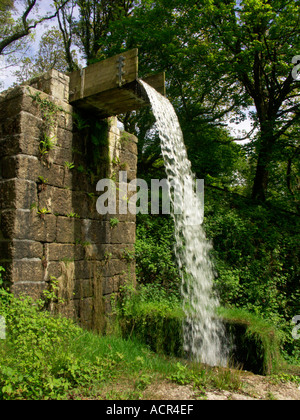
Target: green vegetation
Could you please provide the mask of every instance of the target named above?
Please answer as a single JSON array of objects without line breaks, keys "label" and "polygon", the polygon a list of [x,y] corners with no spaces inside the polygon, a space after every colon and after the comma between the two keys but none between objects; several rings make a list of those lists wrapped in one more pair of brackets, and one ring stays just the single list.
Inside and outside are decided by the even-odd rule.
[{"label": "green vegetation", "polygon": [[51,210],[50,212],[47,208],[40,208],[37,210],[37,214],[42,218],[47,214],[51,214]]},{"label": "green vegetation", "polygon": [[[293,77],[294,59],[300,52],[299,21],[300,1],[230,0],[226,1],[166,0],[117,1],[93,0],[55,1],[61,37],[55,36],[54,30],[42,39],[37,71],[45,64],[46,44],[56,45],[57,55],[47,67],[61,69],[62,65],[71,71],[78,67],[72,47],[75,39],[88,65],[132,48],[139,48],[139,74],[141,78],[155,71],[166,71],[168,95],[179,117],[193,171],[199,179],[205,179],[205,227],[208,239],[214,244],[212,254],[216,275],[215,287],[223,308],[220,313],[229,329],[239,340],[236,358],[260,373],[276,372],[283,358],[292,365],[300,365],[300,340],[293,339],[291,321],[295,315],[300,315],[299,262],[299,121],[300,82]],[[218,377],[213,370],[193,367],[181,360],[154,355],[148,347],[157,352],[182,356],[181,332],[180,279],[174,254],[173,220],[165,215],[154,216],[138,215],[136,252],[138,291],[125,286],[119,304],[114,309],[122,334],[128,338],[99,337],[81,330],[68,321],[51,317],[28,299],[18,300],[1,291],[0,313],[6,314],[8,321],[8,339],[0,344],[0,394],[2,398],[70,398],[85,395],[88,375],[96,378],[91,391],[98,396],[99,388],[112,381],[128,376],[136,385],[132,393],[107,393],[109,397],[136,398],[158,373],[179,384],[192,383],[202,392],[209,387],[240,387],[239,381],[227,369]],[[109,162],[126,171],[117,158],[110,159],[107,144],[108,123],[82,113],[73,115],[75,126],[80,134],[80,142],[74,149],[74,162],[65,162],[65,168],[90,175],[93,185],[102,175],[106,176]],[[149,108],[119,116],[126,130],[138,137],[138,177],[146,180],[166,178],[158,134],[154,127],[154,117]],[[21,20],[17,21],[13,12],[14,1],[4,0],[0,7],[0,54],[20,51],[19,40],[23,40],[38,23],[31,17],[37,2],[28,1],[28,10],[20,10]],[[45,160],[57,142],[53,134],[58,112],[64,110],[44,99],[38,92],[31,97],[41,111],[44,123],[40,146],[40,154]],[[252,127],[236,139],[228,124],[244,122],[248,118]],[[278,381],[295,379],[279,371],[272,379]],[[49,211],[33,205],[42,219]],[[39,177],[40,190],[46,187],[47,181]],[[126,251],[123,256],[129,263],[134,256]],[[125,145],[129,138],[125,132],[120,142]],[[111,228],[118,224],[118,219],[110,219]],[[89,156],[90,162],[83,161],[82,156]],[[95,199],[92,191],[88,198]],[[68,217],[78,217],[73,212]]]},{"label": "green vegetation", "polygon": [[[44,310],[45,300],[52,299],[51,294],[46,293],[45,299],[34,302],[28,297],[17,298],[0,288],[0,315],[6,319],[6,340],[0,340],[0,400],[83,399],[138,399],[143,397],[143,392],[152,382],[167,379],[177,383],[187,383],[194,384],[195,389],[203,390],[203,386],[222,389],[240,388],[241,384],[238,379],[238,373],[234,374],[236,379],[232,381],[232,373],[228,370],[217,371],[187,364],[176,359],[157,355],[144,345],[134,339],[123,339],[117,336],[100,336],[83,330],[71,321],[58,316],[53,316]],[[124,381],[124,388],[120,386]]]},{"label": "green vegetation", "polygon": [[75,164],[72,162],[65,161],[64,166],[66,169],[71,170],[75,168]]},{"label": "green vegetation", "polygon": [[80,218],[80,215],[76,214],[78,213],[71,212],[66,215],[66,216],[70,218]]},{"label": "green vegetation", "polygon": [[[121,300],[115,311],[117,315],[123,337],[133,337],[146,344],[157,353],[170,355],[178,357],[185,357],[183,349],[182,324],[184,320],[184,315],[179,298],[169,293],[161,285],[149,285],[139,286],[138,293],[130,286],[123,286]],[[230,364],[234,366],[242,365],[246,369],[261,374],[270,374],[276,372],[282,363],[280,352],[280,345],[284,334],[276,329],[271,323],[254,314],[242,309],[232,309],[220,308],[216,315],[224,320],[229,340],[232,347],[230,355]]]},{"label": "green vegetation", "polygon": [[[259,319],[265,320],[280,337],[280,349],[285,358],[295,363],[299,363],[299,340],[294,340],[292,336],[291,319],[300,312],[298,278],[299,257],[298,250],[299,236],[295,232],[299,223],[298,217],[270,206],[262,205],[258,206],[245,198],[212,188],[206,190],[206,198],[205,225],[208,237],[212,240],[214,247],[212,256],[216,274],[216,287],[223,307],[232,310],[246,311]],[[179,298],[180,281],[173,251],[174,239],[172,232],[172,220],[163,216],[140,216],[138,218],[136,251],[138,283],[153,287],[163,287],[171,297]]]},{"label": "green vegetation", "polygon": [[119,219],[115,218],[111,218],[109,222],[110,223],[110,227],[113,229],[115,227],[120,223]]},{"label": "green vegetation", "polygon": [[45,134],[44,134],[43,138],[40,142],[39,149],[41,156],[43,157],[49,153],[52,149],[54,149],[56,142],[56,137],[50,137],[49,135]]},{"label": "green vegetation", "polygon": [[[6,340],[0,340],[0,400],[83,399],[142,399],[145,395],[149,398],[154,395],[147,393],[148,387],[166,380],[181,385],[191,384],[199,399],[205,398],[206,391],[221,390],[245,392],[242,380],[242,372],[238,369],[216,369],[207,367],[170,356],[154,353],[150,347],[137,339],[138,334],[132,334],[126,338],[121,338],[118,334],[102,336],[84,330],[69,320],[58,316],[54,316],[44,309],[48,302],[54,298],[57,282],[53,279],[54,286],[53,291],[46,292],[44,298],[35,302],[27,297],[17,298],[0,288],[0,315],[6,319]],[[116,309],[119,318],[123,313],[122,320],[126,322],[130,313],[137,315],[153,330],[149,333],[156,340],[155,323],[149,323],[151,316],[157,321],[158,331],[160,327],[160,318],[171,320],[181,316],[178,302],[157,288],[155,297],[149,287],[142,288],[139,294],[127,286],[123,291],[122,305]],[[270,328],[266,323],[248,314],[235,311],[222,313],[223,317],[248,322],[253,334],[261,334],[265,328]],[[272,374],[270,380],[274,383],[292,382],[299,383],[299,378],[291,373],[282,373]],[[135,327],[142,326],[137,319]],[[174,340],[174,334],[169,334],[170,340]]]}]

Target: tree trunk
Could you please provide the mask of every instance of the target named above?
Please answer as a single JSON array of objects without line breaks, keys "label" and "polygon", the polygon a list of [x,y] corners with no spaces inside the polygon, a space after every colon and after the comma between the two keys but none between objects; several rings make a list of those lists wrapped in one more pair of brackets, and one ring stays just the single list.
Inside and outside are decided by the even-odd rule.
[{"label": "tree trunk", "polygon": [[266,198],[268,188],[269,174],[269,166],[272,159],[272,152],[273,146],[275,139],[273,129],[273,124],[266,124],[261,127],[261,141],[257,151],[258,155],[255,177],[253,186],[252,191],[252,199],[257,200],[264,202]]},{"label": "tree trunk", "polygon": [[252,192],[252,197],[254,200],[263,201],[263,203],[266,199],[266,194],[268,186],[269,172],[267,166],[264,162],[263,158],[259,157],[257,165],[255,177]]}]

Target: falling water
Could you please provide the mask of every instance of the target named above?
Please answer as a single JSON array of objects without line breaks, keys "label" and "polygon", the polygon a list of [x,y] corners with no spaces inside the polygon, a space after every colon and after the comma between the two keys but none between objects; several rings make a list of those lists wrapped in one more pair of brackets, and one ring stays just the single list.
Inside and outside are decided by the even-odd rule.
[{"label": "falling water", "polygon": [[227,355],[224,327],[221,321],[217,319],[215,315],[216,309],[219,305],[218,299],[213,291],[214,272],[211,260],[209,255],[212,248],[211,244],[207,239],[202,225],[204,212],[203,204],[194,188],[187,188],[187,186],[195,185],[196,181],[187,154],[180,125],[174,109],[170,101],[147,84],[141,81],[147,93],[151,103],[161,141],[161,145],[168,181],[169,191],[176,191],[170,194],[172,206],[171,212],[175,222],[175,236],[176,242],[175,251],[182,279],[181,291],[186,319],[184,325],[184,349],[192,359],[212,366],[221,365],[226,365]]}]

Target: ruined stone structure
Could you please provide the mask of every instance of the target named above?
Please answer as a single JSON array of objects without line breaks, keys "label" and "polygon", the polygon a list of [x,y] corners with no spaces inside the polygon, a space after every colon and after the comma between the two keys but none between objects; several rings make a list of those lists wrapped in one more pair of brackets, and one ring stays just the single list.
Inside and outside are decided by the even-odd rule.
[{"label": "ruined stone structure", "polygon": [[14,294],[26,294],[37,298],[53,284],[58,286],[58,301],[53,303],[51,308],[77,320],[86,328],[103,329],[105,313],[109,313],[112,296],[126,280],[135,283],[135,266],[133,255],[135,236],[135,215],[99,215],[96,210],[97,193],[96,184],[102,178],[117,179],[118,170],[128,171],[128,182],[136,177],[137,153],[137,138],[119,130],[116,117],[101,120],[95,109],[80,112],[69,104],[69,77],[54,70],[26,85],[14,88],[0,95],[0,265],[5,268],[5,280]]}]

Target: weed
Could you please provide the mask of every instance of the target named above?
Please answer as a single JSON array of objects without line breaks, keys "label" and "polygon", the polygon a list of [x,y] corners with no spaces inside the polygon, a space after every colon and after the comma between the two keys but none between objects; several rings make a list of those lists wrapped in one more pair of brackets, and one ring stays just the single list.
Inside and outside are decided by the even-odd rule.
[{"label": "weed", "polygon": [[75,168],[75,166],[74,162],[70,162],[66,161],[64,163],[64,167],[69,170],[71,170]]},{"label": "weed", "polygon": [[118,225],[120,221],[118,220],[120,219],[115,218],[111,218],[109,224],[110,222],[110,225],[112,229]]},{"label": "weed", "polygon": [[46,179],[42,176],[39,176],[38,179],[39,183],[44,184],[48,184],[48,179]]},{"label": "weed", "polygon": [[80,215],[76,214],[78,213],[71,212],[65,216],[69,217],[67,218],[80,218]]},{"label": "weed", "polygon": [[183,365],[179,362],[177,364],[176,363],[177,371],[167,378],[170,380],[173,382],[174,382],[179,385],[184,385],[189,384],[192,380],[192,378],[190,370],[188,370],[187,366]]},{"label": "weed", "polygon": [[51,210],[50,212],[47,208],[42,208],[37,210],[37,214],[43,219],[44,219],[46,214],[51,214]]},{"label": "weed", "polygon": [[43,136],[42,140],[40,141],[39,150],[42,157],[48,154],[55,146],[57,140],[55,136],[50,137],[48,134],[44,133]]}]

